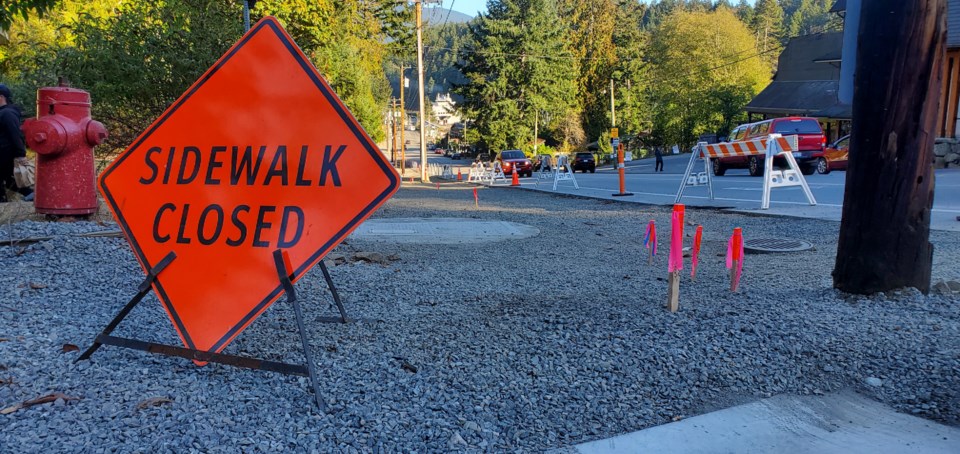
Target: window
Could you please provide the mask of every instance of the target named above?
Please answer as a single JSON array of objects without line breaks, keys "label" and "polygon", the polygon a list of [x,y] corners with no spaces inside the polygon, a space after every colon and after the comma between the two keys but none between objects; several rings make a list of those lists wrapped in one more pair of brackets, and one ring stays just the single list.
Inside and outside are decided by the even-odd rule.
[{"label": "window", "polygon": [[779,121],[774,125],[773,132],[783,134],[822,134],[822,130],[819,123],[813,119],[794,119],[790,120]]},{"label": "window", "polygon": [[516,150],[509,150],[501,152],[501,159],[523,159],[525,156],[522,151]]}]

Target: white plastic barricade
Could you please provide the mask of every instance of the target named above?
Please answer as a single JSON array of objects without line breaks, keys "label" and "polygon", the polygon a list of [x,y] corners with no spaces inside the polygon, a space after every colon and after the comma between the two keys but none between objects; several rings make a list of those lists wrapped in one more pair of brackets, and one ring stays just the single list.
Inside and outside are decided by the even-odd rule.
[{"label": "white plastic barricade", "polygon": [[[674,202],[679,204],[685,188],[690,185],[699,185],[703,183],[701,175],[705,174],[710,200],[714,200],[711,159],[732,156],[766,155],[764,162],[763,192],[761,203],[761,209],[769,209],[771,188],[801,186],[811,206],[817,204],[792,153],[798,149],[798,139],[795,135],[784,137],[779,134],[772,134],[765,138],[737,142],[713,144],[699,143],[691,157]],[[773,161],[775,156],[781,156],[786,160],[788,168],[782,171],[773,171]],[[691,174],[698,159],[704,160],[704,172],[695,176]]]},{"label": "white plastic barricade", "polygon": [[558,184],[561,181],[572,181],[575,189],[579,189],[579,186],[573,173],[568,157],[564,155],[560,155],[557,160],[556,166],[554,166],[554,174],[553,191],[557,190]]},{"label": "white plastic barricade", "polygon": [[540,161],[537,170],[537,185],[539,182],[539,180],[544,179],[545,180],[553,177],[553,158],[549,156],[543,156]]},{"label": "white plastic barricade", "polygon": [[453,179],[454,177],[453,173],[452,172],[452,166],[450,165],[443,165],[441,173],[441,178],[446,179]]},{"label": "white plastic barricade", "polygon": [[486,171],[484,164],[481,162],[474,162],[471,166],[470,172],[468,177],[467,182],[482,182],[484,175]]},{"label": "white plastic barricade", "polygon": [[502,165],[500,161],[494,161],[493,165],[490,171],[489,178],[489,183],[492,185],[499,181],[506,182],[506,178],[502,168]]}]

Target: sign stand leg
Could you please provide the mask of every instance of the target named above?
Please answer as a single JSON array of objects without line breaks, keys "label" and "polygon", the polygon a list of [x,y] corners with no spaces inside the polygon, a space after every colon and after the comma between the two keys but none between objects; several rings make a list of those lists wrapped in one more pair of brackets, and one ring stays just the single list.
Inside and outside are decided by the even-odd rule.
[{"label": "sign stand leg", "polygon": [[[288,299],[293,304],[307,364],[299,365],[199,350],[112,336],[112,332],[132,310],[150,291],[159,274],[177,257],[172,251],[150,270],[146,278],[138,287],[138,292],[121,310],[96,338],[91,346],[74,361],[87,360],[103,345],[107,345],[144,351],[151,353],[184,358],[199,362],[213,362],[238,367],[275,372],[291,375],[308,376],[311,380],[317,404],[321,412],[326,412],[326,407],[319,393],[311,353],[302,320],[302,312],[296,298],[289,274],[285,274],[287,269],[278,249],[275,253],[275,260],[280,260],[277,268],[281,283],[288,295]],[[344,319],[346,313],[340,312]],[[338,294],[335,298],[339,300]]]},{"label": "sign stand leg", "polygon": [[174,252],[170,251],[155,267],[151,268],[145,279],[141,283],[138,287],[138,292],[121,310],[94,341],[90,347],[73,362],[89,359],[103,344],[99,341],[101,337],[108,337],[119,324],[130,312],[150,291],[153,283],[157,277],[173,260],[176,256]]},{"label": "sign stand leg", "polygon": [[[321,412],[326,413],[326,406],[320,394],[310,348],[303,322],[303,318],[301,308],[297,299],[295,289],[290,279],[290,274],[285,262],[282,251],[278,248],[273,255],[279,278],[289,301],[293,305],[301,342],[304,352],[309,378],[314,391],[314,394],[317,405]],[[324,276],[328,276],[324,267]]]},{"label": "sign stand leg", "polygon": [[338,293],[327,268],[322,259],[318,264],[322,272],[340,314],[340,320],[331,320],[335,322],[348,323],[351,321],[347,315]]}]

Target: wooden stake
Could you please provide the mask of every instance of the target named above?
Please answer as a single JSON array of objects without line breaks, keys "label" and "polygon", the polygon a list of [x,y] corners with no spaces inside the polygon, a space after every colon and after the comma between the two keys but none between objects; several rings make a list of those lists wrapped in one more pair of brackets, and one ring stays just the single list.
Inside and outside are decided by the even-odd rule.
[{"label": "wooden stake", "polygon": [[737,274],[740,260],[733,259],[732,266],[730,270],[730,288],[732,292],[736,292],[738,288],[739,284],[739,279],[737,278]]},{"label": "wooden stake", "polygon": [[681,280],[679,271],[669,273],[668,278],[668,289],[667,308],[672,312],[677,312],[679,308],[679,285]]}]

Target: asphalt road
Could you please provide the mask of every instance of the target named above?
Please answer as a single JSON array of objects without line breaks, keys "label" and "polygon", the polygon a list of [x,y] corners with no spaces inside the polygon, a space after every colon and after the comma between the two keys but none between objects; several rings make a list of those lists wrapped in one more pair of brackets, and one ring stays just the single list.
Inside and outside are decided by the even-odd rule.
[{"label": "asphalt road", "polygon": [[[714,177],[714,199],[710,200],[706,186],[686,187],[681,202],[691,206],[716,207],[741,212],[751,212],[840,221],[844,194],[846,171],[835,171],[826,175],[816,174],[805,177],[818,204],[810,207],[800,187],[774,188],[771,194],[771,206],[769,210],[760,210],[763,178],[749,176],[745,169],[731,169],[722,177]],[[689,159],[689,154],[664,156],[664,172],[654,173],[654,160],[650,158],[626,163],[626,190],[635,195],[627,197],[612,197],[618,190],[618,175],[610,165],[601,166],[595,173],[576,173],[576,179],[581,189],[575,189],[570,182],[559,182],[557,192],[593,197],[652,204],[673,204]],[[960,231],[960,222],[956,221],[960,213],[960,169],[936,169],[936,187],[930,227],[940,230]],[[429,154],[428,163],[454,166],[454,174],[459,167],[466,178],[471,160],[452,160],[439,155]],[[538,186],[536,176],[529,178],[521,178],[521,187],[528,189],[552,191],[552,181],[542,180]],[[702,163],[698,163],[694,172],[703,171]],[[418,156],[407,160],[408,164],[419,161]],[[417,152],[411,148],[407,156]],[[408,175],[414,174],[408,165]]]}]

